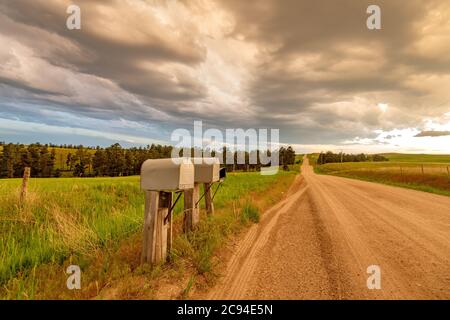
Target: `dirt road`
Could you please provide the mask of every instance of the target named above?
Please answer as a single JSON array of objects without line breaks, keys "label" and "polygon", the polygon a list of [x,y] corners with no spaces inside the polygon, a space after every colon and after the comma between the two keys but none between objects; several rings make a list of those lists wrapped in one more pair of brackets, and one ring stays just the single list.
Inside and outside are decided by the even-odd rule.
[{"label": "dirt road", "polygon": [[[331,176],[316,175],[306,159],[302,167],[302,174],[297,177],[286,198],[264,214],[261,222],[253,226],[236,248],[225,273],[208,297],[212,299],[370,299],[450,299],[450,198],[417,191]],[[381,273],[381,289],[368,290],[367,283],[368,275],[367,268],[372,265],[379,266]]]}]

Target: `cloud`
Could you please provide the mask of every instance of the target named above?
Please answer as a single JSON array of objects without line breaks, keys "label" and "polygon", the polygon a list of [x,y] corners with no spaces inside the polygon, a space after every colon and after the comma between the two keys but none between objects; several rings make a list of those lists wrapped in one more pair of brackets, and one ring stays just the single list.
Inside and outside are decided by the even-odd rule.
[{"label": "cloud", "polygon": [[[254,79],[248,90],[253,102],[265,113],[285,114],[291,118],[307,118],[319,124],[327,123],[328,127],[319,130],[342,131],[341,124],[368,129],[418,126],[425,115],[440,116],[450,108],[450,104],[442,105],[442,101],[448,101],[449,95],[444,86],[450,85],[448,77],[450,65],[447,54],[432,62],[431,51],[436,58],[436,51],[430,50],[423,54],[416,51],[417,44],[427,49],[426,44],[430,41],[447,37],[445,31],[450,25],[447,18],[450,10],[450,6],[442,1],[411,1],[406,5],[391,1],[381,1],[383,30],[377,32],[369,31],[365,26],[365,10],[370,2],[364,1],[317,1],[313,4],[309,1],[267,1],[255,8],[252,4],[241,1],[227,1],[226,5],[236,16],[238,21],[234,33],[244,35],[247,40],[257,42],[267,55],[256,71]],[[388,103],[390,108],[382,119],[375,111],[358,116],[381,101]],[[346,105],[344,113],[335,109],[340,105]],[[443,45],[438,48],[441,55],[447,48]],[[361,134],[365,135],[372,130],[360,130]],[[272,120],[269,116],[266,123]]]},{"label": "cloud", "polygon": [[[383,0],[377,2],[382,11],[382,30],[372,32],[366,28],[366,8],[372,1],[269,0],[253,3],[235,0],[147,1],[139,0],[34,0],[0,1],[0,115],[5,119],[18,119],[51,125],[87,128],[97,121],[126,121],[142,128],[142,133],[156,134],[146,127],[157,127],[169,137],[173,128],[183,127],[190,129],[194,120],[203,120],[205,126],[221,128],[258,127],[279,128],[282,142],[299,144],[342,145],[359,137],[359,141],[378,143],[376,129],[387,133],[393,130],[446,131],[428,127],[424,119],[433,119],[434,123],[445,122],[445,114],[450,112],[450,2],[442,0],[411,0],[406,3]],[[82,11],[82,29],[69,31],[65,27],[67,5],[77,3]],[[133,130],[125,126],[116,130]]]},{"label": "cloud", "polygon": [[450,136],[450,131],[423,131],[414,136],[417,137],[435,137],[446,136]]}]

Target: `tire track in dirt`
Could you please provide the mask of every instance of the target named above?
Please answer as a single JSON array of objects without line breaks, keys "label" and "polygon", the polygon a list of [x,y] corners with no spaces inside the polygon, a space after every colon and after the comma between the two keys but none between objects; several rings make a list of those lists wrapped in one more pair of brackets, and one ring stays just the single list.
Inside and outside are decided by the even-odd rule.
[{"label": "tire track in dirt", "polygon": [[246,285],[257,262],[256,256],[259,250],[264,246],[267,241],[271,231],[276,224],[279,216],[291,209],[296,200],[305,192],[306,187],[300,188],[299,177],[297,177],[294,186],[299,189],[293,192],[292,187],[288,192],[288,196],[279,203],[264,213],[260,223],[253,225],[239,245],[227,268],[227,274],[222,280],[223,285],[219,285],[209,296],[209,299],[235,299],[239,296],[241,292],[245,291]]}]

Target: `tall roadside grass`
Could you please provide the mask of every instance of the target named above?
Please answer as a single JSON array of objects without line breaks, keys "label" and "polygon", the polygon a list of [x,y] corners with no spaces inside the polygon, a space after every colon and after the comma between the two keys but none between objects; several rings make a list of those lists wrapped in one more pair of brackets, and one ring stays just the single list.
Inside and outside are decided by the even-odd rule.
[{"label": "tall roadside grass", "polygon": [[[112,282],[127,278],[144,277],[146,285],[137,285],[131,280],[126,282],[123,289],[116,289],[114,296],[122,298],[151,297],[159,285],[162,274],[177,274],[181,277],[186,271],[208,279],[214,275],[214,267],[218,262],[214,256],[230,235],[238,233],[250,223],[257,222],[262,211],[279,200],[294,178],[296,171],[280,172],[275,176],[261,176],[258,172],[229,174],[215,197],[216,214],[209,218],[201,209],[202,219],[196,231],[186,234],[182,234],[182,200],[175,207],[174,229],[175,233],[174,244],[169,263],[152,269],[141,266],[139,261],[141,248],[141,230],[143,221],[144,201],[143,193],[139,188],[139,177],[31,179],[27,201],[23,204],[19,204],[20,179],[0,180],[0,298],[94,298],[109,288]],[[83,289],[76,292],[67,290],[65,268],[68,264],[79,264],[83,273]]]},{"label": "tall roadside grass", "polygon": [[23,205],[19,203],[19,193],[20,179],[0,180],[0,258],[0,283],[3,283],[21,270],[34,267],[45,262],[61,262],[70,254],[90,255],[98,248],[134,232],[140,227],[142,214],[143,202],[141,193],[139,189],[137,176],[132,178],[68,179],[31,179],[28,197]]}]

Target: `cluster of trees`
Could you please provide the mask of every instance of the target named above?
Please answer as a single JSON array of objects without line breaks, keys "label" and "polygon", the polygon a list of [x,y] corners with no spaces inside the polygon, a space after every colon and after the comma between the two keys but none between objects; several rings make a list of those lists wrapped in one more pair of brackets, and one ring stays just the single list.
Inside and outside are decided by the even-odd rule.
[{"label": "cluster of trees", "polygon": [[[238,151],[233,152],[230,156],[231,151],[224,147],[221,152],[212,152],[211,156],[223,159],[224,164],[221,166],[226,167],[228,172],[237,171],[259,171],[263,167],[271,166],[268,164],[266,159],[263,160],[261,155],[262,151],[258,150],[250,151],[252,152]],[[273,154],[269,152],[265,151],[263,153],[266,158],[279,158],[279,165],[283,167],[284,170],[289,170],[289,165],[293,165],[295,162],[295,152],[291,146],[286,148],[282,147]],[[193,156],[194,150],[191,150]]]},{"label": "cluster of trees", "polygon": [[[21,177],[25,167],[31,167],[31,176],[36,177],[59,177],[64,172],[69,172],[76,177],[99,176],[120,176],[139,175],[142,163],[147,159],[170,158],[174,147],[153,144],[145,147],[122,148],[120,144],[116,143],[107,148],[75,146],[69,145],[42,145],[38,143],[29,145],[0,143],[3,147],[3,151],[0,155],[0,178],[6,178]],[[230,150],[223,148],[222,152],[211,152],[211,156],[215,156],[221,159],[235,159],[224,164],[228,171],[258,171],[265,165],[260,156],[260,151],[245,152],[241,151],[234,152],[230,156]],[[279,157],[279,163],[286,171],[295,161],[295,153],[291,146],[281,148],[272,156]],[[195,156],[195,150],[191,148],[191,156]],[[64,154],[64,160],[62,150],[66,150]]]},{"label": "cluster of trees", "polygon": [[54,171],[55,157],[55,149],[49,150],[48,145],[42,145],[38,143],[26,146],[21,144],[8,144],[2,143],[3,148],[0,160],[0,177],[7,178],[21,177],[25,167],[30,167],[32,176],[37,177],[49,177],[59,174]]},{"label": "cluster of trees", "polygon": [[93,150],[97,149],[97,147],[91,146],[75,145],[71,144],[58,144],[60,145],[50,143],[50,144],[47,145],[52,148],[70,149],[79,149],[81,148],[86,149]]},{"label": "cluster of trees", "polygon": [[280,164],[283,168],[284,170],[288,170],[288,165],[293,165],[295,162],[295,152],[291,146],[286,147],[288,148],[281,147],[279,151],[279,158]]},{"label": "cluster of trees", "polygon": [[367,155],[362,153],[360,154],[352,154],[338,153],[334,153],[330,151],[324,153],[320,153],[317,160],[317,164],[335,163],[342,162],[357,162],[374,161],[378,162],[379,161],[390,161],[386,157],[377,154],[373,155]]},{"label": "cluster of trees", "polygon": [[67,164],[73,171],[74,176],[123,176],[136,175],[140,173],[140,168],[143,162],[148,159],[169,158],[171,155],[172,147],[153,144],[144,148],[141,147],[137,148],[135,147],[127,149],[121,147],[120,144],[116,143],[106,148],[97,147],[95,153],[89,151],[82,148],[77,150],[75,154],[69,153],[67,157]]}]

